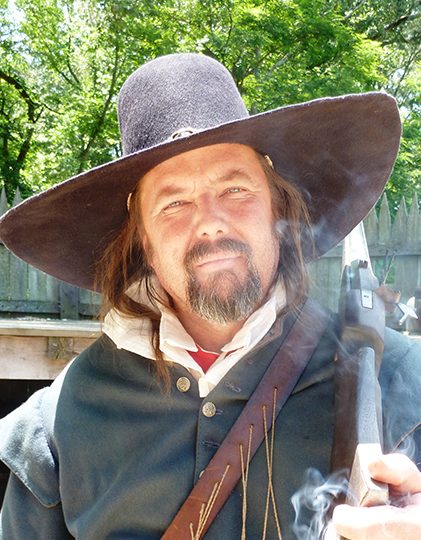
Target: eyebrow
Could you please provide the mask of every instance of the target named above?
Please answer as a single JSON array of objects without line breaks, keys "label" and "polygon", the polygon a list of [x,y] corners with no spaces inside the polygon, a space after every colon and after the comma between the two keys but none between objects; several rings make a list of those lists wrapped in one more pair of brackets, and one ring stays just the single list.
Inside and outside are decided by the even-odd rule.
[{"label": "eyebrow", "polygon": [[241,169],[235,169],[231,171],[230,171],[225,175],[224,175],[216,180],[217,181],[222,181],[220,182],[229,181],[237,178],[250,180],[252,179],[251,177],[245,170]]},{"label": "eyebrow", "polygon": [[157,201],[160,199],[167,197],[172,197],[181,194],[185,192],[185,187],[178,187],[170,184],[161,188],[155,195],[154,199]]},{"label": "eyebrow", "polygon": [[[178,186],[171,184],[164,185],[156,194],[154,198],[156,202],[164,198],[169,198],[183,194],[187,191],[186,186]],[[236,179],[240,179],[251,180],[251,176],[242,169],[234,169],[221,176],[216,178],[212,183],[223,183],[231,181]]]}]

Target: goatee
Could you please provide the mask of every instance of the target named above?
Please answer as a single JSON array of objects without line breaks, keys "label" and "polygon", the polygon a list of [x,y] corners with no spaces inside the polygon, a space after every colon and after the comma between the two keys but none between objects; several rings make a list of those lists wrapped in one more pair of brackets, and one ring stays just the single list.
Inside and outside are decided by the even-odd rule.
[{"label": "goatee", "polygon": [[[187,275],[187,290],[189,303],[193,311],[206,320],[222,325],[243,320],[250,316],[256,308],[262,297],[262,290],[261,281],[258,273],[251,261],[251,255],[249,247],[241,241],[225,238],[215,242],[201,242],[195,245],[186,255],[185,264]],[[241,278],[232,270],[222,270],[209,277],[205,283],[200,282],[194,272],[193,263],[199,260],[206,255],[219,252],[232,253],[244,256],[247,266],[247,274]]]}]

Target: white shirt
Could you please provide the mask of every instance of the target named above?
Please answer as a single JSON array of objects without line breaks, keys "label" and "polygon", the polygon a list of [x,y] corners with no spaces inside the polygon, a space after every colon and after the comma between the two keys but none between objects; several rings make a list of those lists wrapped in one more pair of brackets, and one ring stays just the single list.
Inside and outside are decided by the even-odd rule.
[{"label": "white shirt", "polygon": [[[282,285],[278,284],[274,288],[268,300],[247,319],[242,327],[235,335],[231,341],[222,347],[220,355],[205,373],[188,351],[196,352],[198,348],[192,337],[186,331],[174,313],[160,303],[159,307],[161,312],[160,329],[160,348],[165,360],[177,363],[186,368],[198,381],[200,397],[205,397],[237,362],[260,341],[272,326],[278,313],[286,303],[285,293]],[[155,354],[150,341],[151,331],[150,320],[142,318],[131,318],[123,315],[115,310],[111,310],[104,319],[103,332],[114,342],[117,347],[140,355],[155,361]],[[141,302],[150,304],[141,292]]]}]

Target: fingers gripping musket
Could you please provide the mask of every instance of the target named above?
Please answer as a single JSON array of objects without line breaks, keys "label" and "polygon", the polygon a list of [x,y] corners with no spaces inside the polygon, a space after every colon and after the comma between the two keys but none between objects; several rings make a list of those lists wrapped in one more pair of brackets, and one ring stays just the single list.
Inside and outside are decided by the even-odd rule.
[{"label": "fingers gripping musket", "polygon": [[372,271],[363,227],[361,223],[345,241],[344,252],[344,264],[339,311],[341,319],[341,342],[335,364],[335,431],[332,458],[332,470],[345,469],[351,470],[347,502],[354,505],[369,506],[388,503],[388,489],[386,485],[373,481],[368,470],[368,464],[371,459],[382,453],[382,424],[381,395],[378,377],[383,351],[383,340],[385,324],[385,308],[381,297],[376,293],[379,283]]}]

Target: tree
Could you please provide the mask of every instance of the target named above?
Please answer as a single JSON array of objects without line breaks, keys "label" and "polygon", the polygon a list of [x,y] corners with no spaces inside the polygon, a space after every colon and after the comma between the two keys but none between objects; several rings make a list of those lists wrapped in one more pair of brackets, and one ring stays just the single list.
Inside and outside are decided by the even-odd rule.
[{"label": "tree", "polygon": [[[121,154],[115,111],[116,94],[124,79],[133,66],[135,53],[140,64],[152,54],[160,52],[153,16],[150,12],[149,2],[139,2],[127,7],[125,2],[110,2],[43,0],[20,0],[15,4],[19,11],[19,23],[12,23],[17,14],[2,10],[2,22],[10,37],[2,42],[2,57],[0,73],[3,83],[0,88],[2,152],[0,156],[1,172],[9,200],[18,186],[25,196],[98,164],[115,158]],[[150,42],[156,44],[151,52]]]},{"label": "tree", "polygon": [[403,196],[409,205],[414,194],[421,190],[420,166],[421,156],[421,67],[421,0],[341,0],[341,11],[344,18],[354,30],[365,35],[370,39],[380,44],[382,49],[381,62],[378,68],[384,79],[382,87],[396,97],[403,117],[403,134],[401,148],[392,177],[387,189],[392,210],[396,210]]},{"label": "tree", "polygon": [[391,187],[397,199],[420,181],[416,168],[420,129],[419,108],[419,68],[416,63],[419,58],[419,2],[407,0],[283,0],[162,0],[155,2],[114,0],[16,0],[16,10],[12,13],[4,4],[0,11],[2,35],[0,69],[0,172],[10,201],[17,186],[27,195],[89,168],[121,155],[115,109],[117,92],[126,76],[142,63],[161,54],[179,51],[198,51],[221,60],[232,73],[252,113],[292,103],[323,96],[386,88],[396,95],[405,117],[403,152],[398,162]]},{"label": "tree", "polygon": [[0,173],[4,180],[6,189],[9,194],[13,194],[18,185],[24,194],[30,192],[30,188],[21,182],[21,173],[27,159],[32,143],[36,125],[42,114],[43,106],[39,103],[37,94],[33,92],[27,81],[29,74],[26,64],[22,57],[17,31],[16,26],[8,23],[4,17],[4,8],[0,14],[0,25],[2,38],[2,51],[0,67],[0,127],[1,149]]}]

